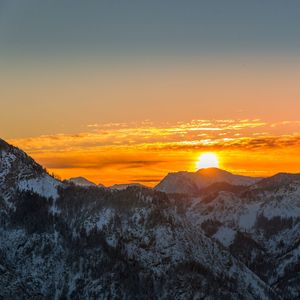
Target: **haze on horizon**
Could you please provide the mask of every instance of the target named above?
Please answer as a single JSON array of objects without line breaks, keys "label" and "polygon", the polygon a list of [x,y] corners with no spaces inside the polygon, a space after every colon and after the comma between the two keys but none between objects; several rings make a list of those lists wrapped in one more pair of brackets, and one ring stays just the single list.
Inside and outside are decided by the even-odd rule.
[{"label": "haze on horizon", "polygon": [[235,0],[223,1],[128,1],[124,2],[98,1],[86,3],[79,1],[0,0],[0,137],[20,147],[52,172],[64,178],[80,176],[109,185],[113,183],[138,182],[153,185],[169,172],[183,170],[195,171],[200,153],[211,152],[217,153],[222,168],[241,174],[265,176],[280,172],[300,172],[300,118],[300,40],[300,3],[295,1],[256,1],[243,2]]}]

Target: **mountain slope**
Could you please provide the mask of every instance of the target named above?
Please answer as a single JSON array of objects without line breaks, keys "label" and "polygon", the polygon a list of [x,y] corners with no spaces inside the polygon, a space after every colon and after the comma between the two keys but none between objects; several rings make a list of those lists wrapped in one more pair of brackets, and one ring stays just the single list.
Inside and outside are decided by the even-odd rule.
[{"label": "mountain slope", "polygon": [[47,198],[58,198],[57,188],[62,184],[60,182],[52,177],[39,165],[22,151],[8,144],[4,141],[0,139],[0,192],[3,199],[8,206],[13,205],[10,200],[16,192],[18,190],[22,191],[31,190],[38,194]]},{"label": "mountain slope", "polygon": [[208,236],[221,243],[237,258],[244,263],[263,280],[283,295],[287,299],[295,299],[300,297],[299,285],[300,281],[300,211],[300,174],[279,174],[263,180],[241,191],[226,192],[222,191],[215,193],[209,192],[190,202],[188,210],[188,218],[204,230]]},{"label": "mountain slope", "polygon": [[[5,292],[10,297],[16,293],[15,287],[25,282],[26,292],[33,297],[52,298],[66,296],[72,298],[76,297],[85,299],[98,298],[118,298],[122,295],[130,299],[146,299],[155,295],[155,298],[180,299],[210,297],[214,299],[223,298],[239,299],[245,295],[248,299],[269,299],[270,295],[276,296],[272,290],[242,263],[187,221],[184,215],[177,214],[176,207],[165,195],[141,189],[134,189],[117,192],[111,192],[92,189],[87,193],[87,188],[67,187],[61,191],[61,197],[56,201],[60,214],[52,216],[46,214],[51,203],[38,196],[23,194],[18,196],[16,212],[10,215],[9,225],[6,230],[1,230],[1,253],[5,253],[0,264],[5,275],[9,280],[9,286],[4,289],[7,280],[0,282],[0,295]],[[32,203],[36,206],[42,201],[37,212],[31,211]],[[43,228],[36,216],[42,214]],[[29,223],[29,219],[35,220]],[[29,214],[28,218],[23,217]]]},{"label": "mountain slope", "polygon": [[226,183],[237,186],[248,186],[253,184],[261,180],[261,178],[252,177],[230,174],[232,173],[216,168],[209,168],[205,169],[201,169],[195,173],[189,172],[183,172],[171,173],[166,176],[155,188],[156,190],[168,193],[179,193],[184,194],[195,195],[199,194],[202,189],[207,187],[212,184],[219,183]]}]

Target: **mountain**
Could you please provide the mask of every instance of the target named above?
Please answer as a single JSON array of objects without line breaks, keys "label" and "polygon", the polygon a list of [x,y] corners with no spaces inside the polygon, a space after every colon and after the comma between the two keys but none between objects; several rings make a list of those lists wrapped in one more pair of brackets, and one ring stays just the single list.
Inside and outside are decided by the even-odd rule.
[{"label": "mountain", "polygon": [[6,206],[13,206],[11,200],[18,191],[31,191],[36,193],[41,196],[48,198],[51,197],[54,199],[58,197],[58,187],[62,185],[62,183],[52,177],[39,165],[31,158],[19,149],[8,144],[4,141],[0,139],[0,194]]},{"label": "mountain", "polygon": [[97,185],[91,181],[90,181],[87,179],[83,177],[74,177],[67,180],[67,181],[74,184],[75,185],[83,187],[89,187],[94,186],[92,187],[97,187]]},{"label": "mountain", "polygon": [[110,185],[110,189],[117,190],[126,190],[127,188],[134,187],[142,187],[147,188],[147,187],[141,184],[137,183],[131,183],[127,184],[115,184],[111,186]]},{"label": "mountain", "polygon": [[[250,185],[240,185],[240,181],[229,182],[208,180],[195,197],[190,194],[169,194],[140,186],[130,186],[123,190],[86,187],[61,182],[52,177],[39,165],[22,151],[0,140],[0,299],[205,299],[300,299],[300,174],[280,174],[257,181]],[[235,175],[225,175],[224,171],[212,170],[218,174],[237,180]]]},{"label": "mountain", "polygon": [[295,299],[300,297],[299,285],[300,281],[300,198],[300,174],[286,174],[280,173],[239,191],[224,191],[203,193],[197,200],[191,200],[188,209],[188,218],[204,230],[206,235],[218,241],[230,251],[232,255],[244,263],[271,287],[279,291],[284,299]]},{"label": "mountain", "polygon": [[300,182],[300,174],[299,174],[279,173],[275,175],[268,178],[266,178],[258,182],[257,185],[254,186],[254,189],[258,188],[267,189],[273,190],[274,189],[286,186],[288,186],[291,184]]},{"label": "mountain", "polygon": [[157,190],[163,192],[170,193],[174,193],[195,195],[199,194],[202,189],[207,187],[212,184],[217,183],[227,183],[231,185],[238,186],[248,186],[253,184],[261,180],[262,178],[237,175],[231,173],[217,168],[208,168],[204,169],[201,169],[196,172],[184,172],[170,173],[154,188]]}]

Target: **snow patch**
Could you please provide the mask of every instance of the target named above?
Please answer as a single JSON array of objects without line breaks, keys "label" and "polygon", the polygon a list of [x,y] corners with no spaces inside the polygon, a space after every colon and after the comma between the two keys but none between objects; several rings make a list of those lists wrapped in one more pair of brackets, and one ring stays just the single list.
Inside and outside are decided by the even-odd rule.
[{"label": "snow patch", "polygon": [[102,210],[100,214],[96,216],[85,222],[85,228],[87,233],[89,233],[92,229],[96,227],[98,231],[103,230],[104,226],[108,226],[110,223],[115,214],[113,209],[108,208],[103,210]]},{"label": "snow patch", "polygon": [[218,229],[218,231],[212,236],[225,246],[227,247],[231,245],[234,240],[236,233],[235,231],[230,228],[222,226]]},{"label": "snow patch", "polygon": [[251,229],[255,224],[259,209],[261,205],[260,203],[255,203],[247,206],[247,209],[245,213],[240,216],[239,221],[239,226],[244,229],[247,230]]},{"label": "snow patch", "polygon": [[18,185],[19,190],[24,191],[31,191],[41,196],[48,198],[52,198],[55,200],[59,197],[57,189],[60,184],[60,183],[50,176],[48,175],[43,175],[43,176],[36,178],[21,180]]}]

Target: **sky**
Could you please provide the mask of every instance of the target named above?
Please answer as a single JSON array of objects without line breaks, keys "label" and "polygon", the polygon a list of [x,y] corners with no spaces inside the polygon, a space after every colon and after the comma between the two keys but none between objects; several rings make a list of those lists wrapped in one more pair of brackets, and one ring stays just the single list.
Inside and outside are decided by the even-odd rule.
[{"label": "sky", "polygon": [[107,185],[125,182],[139,182],[154,186],[166,173],[182,170],[195,171],[198,157],[204,152],[215,152],[219,157],[221,167],[239,174],[266,176],[281,172],[300,172],[299,143],[300,117],[300,1],[220,1],[76,1],[0,0],[0,137],[22,148],[50,171],[64,178],[82,176]]}]

